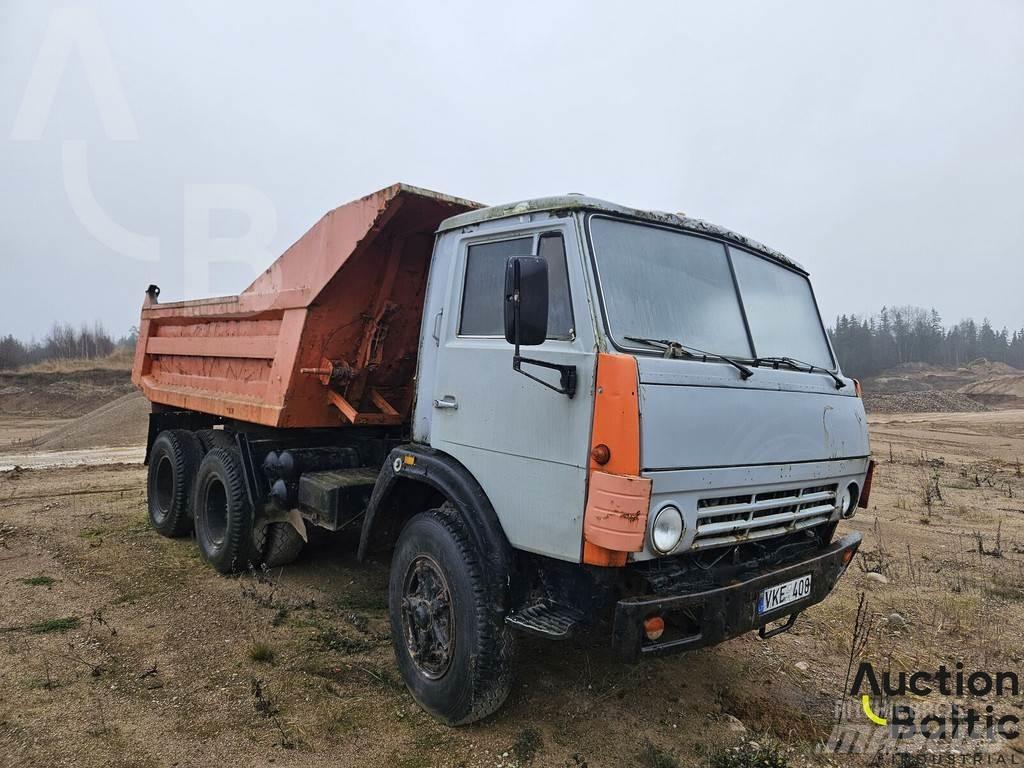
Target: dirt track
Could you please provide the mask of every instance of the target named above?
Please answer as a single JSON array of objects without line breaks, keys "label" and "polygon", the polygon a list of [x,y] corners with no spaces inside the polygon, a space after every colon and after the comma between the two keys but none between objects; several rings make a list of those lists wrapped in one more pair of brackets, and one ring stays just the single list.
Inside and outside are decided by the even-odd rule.
[{"label": "dirt track", "polygon": [[145,449],[138,446],[125,448],[98,448],[63,451],[31,451],[23,453],[7,453],[0,455],[0,472],[13,470],[17,468],[26,469],[46,469],[66,467],[97,466],[116,464],[139,464],[144,460]]},{"label": "dirt track", "polygon": [[[203,565],[191,541],[161,539],[147,528],[144,506],[144,469],[136,464],[55,467],[0,472],[0,765],[270,765],[661,766],[702,764],[704,755],[755,737],[760,745],[775,744],[793,765],[829,762],[813,750],[830,731],[833,707],[844,685],[850,630],[861,590],[876,621],[864,657],[905,666],[958,658],[1016,670],[1024,659],[1024,485],[1015,458],[1024,455],[1024,410],[976,414],[888,415],[871,418],[879,467],[872,505],[848,525],[866,535],[862,552],[833,597],[802,615],[794,631],[765,643],[751,635],[696,653],[622,667],[605,650],[602,638],[565,645],[523,641],[516,686],[506,708],[485,723],[453,730],[438,725],[416,707],[396,676],[387,634],[384,564],[357,565],[351,536],[319,536],[297,565],[271,573],[223,579]],[[927,509],[923,488],[937,481],[943,497]],[[97,451],[76,454],[81,459],[124,460],[123,454]],[[870,580],[865,570],[881,571],[888,584]]]}]

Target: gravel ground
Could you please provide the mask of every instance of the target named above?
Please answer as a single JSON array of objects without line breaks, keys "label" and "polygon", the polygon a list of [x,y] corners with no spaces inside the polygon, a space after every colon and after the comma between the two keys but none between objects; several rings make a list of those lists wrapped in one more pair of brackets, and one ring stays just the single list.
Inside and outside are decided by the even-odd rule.
[{"label": "gravel ground", "polygon": [[865,391],[864,398],[865,409],[870,413],[903,413],[944,412],[948,413],[961,412],[981,412],[990,410],[988,407],[965,395],[954,392],[932,390],[928,391],[905,392],[890,394],[873,394]]}]

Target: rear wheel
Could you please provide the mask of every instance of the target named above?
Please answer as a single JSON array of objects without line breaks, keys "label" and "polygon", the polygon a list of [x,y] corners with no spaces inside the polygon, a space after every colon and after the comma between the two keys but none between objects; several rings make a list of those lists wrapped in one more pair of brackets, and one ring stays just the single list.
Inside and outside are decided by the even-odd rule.
[{"label": "rear wheel", "polygon": [[164,536],[177,537],[186,535],[191,531],[193,523],[191,505],[192,487],[202,453],[202,447],[194,433],[184,430],[165,430],[158,435],[150,451],[147,484],[147,503],[150,521],[154,529]]},{"label": "rear wheel", "polygon": [[471,723],[496,711],[507,698],[512,680],[513,637],[502,619],[489,608],[501,600],[484,577],[480,561],[453,509],[448,505],[413,517],[400,534],[391,565],[389,593],[389,608],[392,639],[399,668],[412,695],[421,706],[437,718],[451,725]]},{"label": "rear wheel", "polygon": [[208,429],[199,430],[196,434],[202,446],[204,453],[208,452],[214,448],[222,448],[226,450],[232,451],[236,450],[237,446],[234,435],[226,430]]},{"label": "rear wheel", "polygon": [[193,494],[196,537],[202,557],[221,573],[235,572],[260,563],[260,553],[254,552],[253,513],[244,484],[242,468],[236,453],[220,448],[214,448],[206,454],[199,467]]},{"label": "rear wheel", "polygon": [[303,538],[290,522],[276,522],[266,525],[266,546],[263,558],[264,565],[271,568],[283,566],[289,564],[298,558],[305,543]]}]

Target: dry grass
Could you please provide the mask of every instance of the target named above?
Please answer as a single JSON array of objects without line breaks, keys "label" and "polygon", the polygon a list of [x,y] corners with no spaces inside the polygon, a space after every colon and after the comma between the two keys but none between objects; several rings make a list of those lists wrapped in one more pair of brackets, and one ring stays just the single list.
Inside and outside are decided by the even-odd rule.
[{"label": "dry grass", "polygon": [[134,350],[129,348],[119,348],[110,355],[102,358],[88,359],[66,359],[46,361],[23,367],[18,369],[18,373],[42,373],[55,374],[94,370],[117,370],[130,371],[133,362]]},{"label": "dry grass", "polygon": [[273,664],[275,657],[275,652],[271,644],[262,640],[253,642],[250,646],[248,653],[251,660],[257,663],[268,664]]},{"label": "dry grass", "polygon": [[34,623],[28,627],[28,631],[34,634],[45,634],[55,632],[66,632],[77,628],[81,623],[81,619],[75,616],[69,616],[60,618],[50,619]]}]

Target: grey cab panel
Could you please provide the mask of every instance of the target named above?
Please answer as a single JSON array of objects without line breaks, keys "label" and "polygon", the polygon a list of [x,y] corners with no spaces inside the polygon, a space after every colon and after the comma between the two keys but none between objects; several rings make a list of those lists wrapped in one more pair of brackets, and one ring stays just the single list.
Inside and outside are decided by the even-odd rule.
[{"label": "grey cab panel", "polygon": [[865,457],[870,452],[866,419],[861,399],[855,396],[852,381],[839,391],[828,375],[762,367],[753,369],[755,374],[744,382],[728,364],[667,359],[646,356],[638,357],[641,417],[641,465],[646,469],[683,469],[789,463]]},{"label": "grey cab panel", "polygon": [[[496,221],[441,235],[429,283],[424,328],[436,327],[436,339],[424,334],[415,418],[415,437],[455,457],[469,469],[487,494],[513,547],[572,561],[580,559],[596,354],[583,261],[574,219],[535,213],[529,220]],[[531,254],[548,257],[552,298],[547,341],[529,348],[529,357],[557,364],[575,366],[579,386],[571,399],[512,371],[513,347],[503,338],[503,269],[508,256]],[[558,373],[532,369],[534,373],[557,384]]]}]

